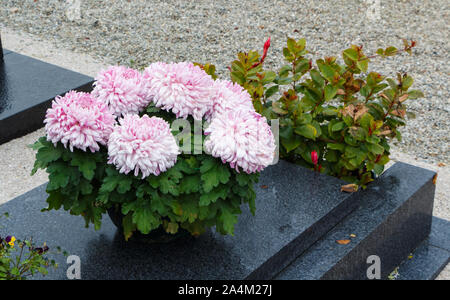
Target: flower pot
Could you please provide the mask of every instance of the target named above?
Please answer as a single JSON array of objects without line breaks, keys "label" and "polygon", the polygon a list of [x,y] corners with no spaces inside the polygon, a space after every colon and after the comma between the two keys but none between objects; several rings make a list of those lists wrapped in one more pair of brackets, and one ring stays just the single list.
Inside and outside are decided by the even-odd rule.
[{"label": "flower pot", "polygon": [[[147,234],[143,234],[138,231],[134,232],[130,240],[137,242],[153,244],[158,243],[168,243],[190,235],[189,231],[180,228],[176,234],[167,233],[162,226],[161,226]],[[124,216],[121,212],[121,206],[117,207],[112,207],[107,210],[109,216],[114,225],[117,227],[123,237],[123,220]]]}]

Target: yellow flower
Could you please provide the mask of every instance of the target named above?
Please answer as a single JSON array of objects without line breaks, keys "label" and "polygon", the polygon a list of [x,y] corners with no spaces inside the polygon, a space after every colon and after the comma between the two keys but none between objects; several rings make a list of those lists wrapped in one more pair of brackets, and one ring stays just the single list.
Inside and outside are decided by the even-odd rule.
[{"label": "yellow flower", "polygon": [[10,242],[8,244],[12,247],[14,247],[14,243],[16,240],[17,239],[13,236],[12,235]]}]

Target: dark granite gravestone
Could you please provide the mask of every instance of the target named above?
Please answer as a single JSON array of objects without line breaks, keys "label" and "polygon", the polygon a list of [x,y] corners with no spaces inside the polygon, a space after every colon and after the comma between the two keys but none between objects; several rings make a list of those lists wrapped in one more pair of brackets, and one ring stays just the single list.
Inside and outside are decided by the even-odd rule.
[{"label": "dark granite gravestone", "polygon": [[[381,278],[385,278],[430,234],[435,186],[433,182],[434,172],[402,163],[396,163],[381,176],[376,182],[360,193],[362,199],[360,207],[347,217],[278,275],[277,279],[367,279],[368,257],[376,254],[381,260]],[[348,245],[339,245],[337,240],[352,239]],[[352,233],[355,237],[351,238]]]},{"label": "dark granite gravestone", "polygon": [[[97,232],[92,229],[85,229],[83,219],[63,211],[40,212],[46,205],[45,185],[35,189],[0,207],[0,212],[9,211],[12,216],[6,223],[0,234],[13,234],[18,237],[33,236],[35,241],[47,241],[49,246],[59,245],[71,254],[80,256],[83,265],[82,274],[84,279],[220,279],[271,278],[334,226],[357,206],[358,200],[356,196],[340,192],[341,180],[316,173],[306,169],[283,161],[270,167],[262,173],[260,182],[256,187],[257,201],[256,216],[252,216],[246,207],[235,228],[235,236],[222,236],[213,230],[196,239],[190,237],[165,245],[147,245],[123,242],[122,238],[106,215],[101,230]],[[65,278],[65,260],[59,260],[61,267],[57,272],[51,274],[49,278]]]},{"label": "dark granite gravestone", "polygon": [[21,55],[5,49],[3,52],[3,61],[0,65],[0,144],[33,131],[43,126],[43,122],[47,108],[51,106],[51,101],[58,95],[62,95],[71,90],[85,91],[88,92],[92,90],[92,78],[81,74],[58,67],[26,56]]},{"label": "dark granite gravestone", "polygon": [[3,49],[1,39],[1,33],[0,36],[0,64],[2,63],[3,59]]},{"label": "dark granite gravestone", "polygon": [[[411,252],[429,232],[434,192],[434,186],[430,181],[432,172],[404,164],[395,164],[366,190],[350,195],[339,192],[342,181],[281,161],[280,163],[265,170],[257,187],[257,211],[254,217],[245,208],[236,227],[235,236],[221,236],[213,230],[196,239],[187,237],[168,244],[154,245],[125,242],[106,216],[101,230],[85,229],[83,219],[63,211],[40,212],[41,208],[46,207],[45,185],[37,188],[1,206],[0,213],[9,211],[12,217],[6,221],[0,235],[13,234],[20,238],[32,236],[36,242],[47,242],[50,247],[60,246],[72,255],[77,255],[81,258],[83,279],[228,279],[269,278],[298,279],[299,274],[319,272],[324,275],[330,270],[341,270],[343,278],[352,277],[348,271],[361,265],[360,254],[375,253],[382,256],[392,254],[387,260],[398,265],[407,253]],[[67,263],[60,255],[57,259],[61,267],[48,275],[48,279],[65,279]],[[343,238],[354,232],[358,236],[351,245],[337,248],[335,239]],[[348,257],[352,257],[355,261],[342,264]],[[279,272],[290,263],[288,267],[276,277]]]}]

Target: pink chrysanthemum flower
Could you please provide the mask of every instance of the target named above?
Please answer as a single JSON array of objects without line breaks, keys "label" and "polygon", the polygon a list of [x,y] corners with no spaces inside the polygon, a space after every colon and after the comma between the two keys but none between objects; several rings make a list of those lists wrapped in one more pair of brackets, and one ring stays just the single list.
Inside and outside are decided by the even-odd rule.
[{"label": "pink chrysanthemum flower", "polygon": [[143,110],[148,105],[151,100],[146,93],[146,85],[142,78],[141,73],[136,70],[122,66],[112,66],[105,70],[101,71],[97,76],[94,84],[95,88],[92,92],[93,95],[108,104],[108,105],[115,115],[119,116],[127,114],[137,114]]},{"label": "pink chrysanthemum flower", "polygon": [[143,179],[153,173],[156,177],[161,173],[172,167],[176,162],[179,151],[175,138],[171,133],[169,124],[161,118],[144,115],[142,118],[137,115],[127,115],[119,121],[121,126],[115,126],[113,132],[110,136],[108,143],[108,152],[109,158],[108,163],[115,165],[119,172],[127,174],[133,170],[136,177],[141,171]]},{"label": "pink chrysanthemum flower", "polygon": [[54,143],[61,142],[66,148],[68,143],[71,152],[74,147],[86,151],[87,148],[94,152],[99,150],[99,144],[106,145],[109,136],[113,129],[115,122],[115,118],[108,108],[106,104],[86,93],[80,92],[70,91],[63,97],[56,97],[52,103],[52,107],[47,110],[46,114],[46,118],[44,122],[48,140]]},{"label": "pink chrysanthemum flower", "polygon": [[260,171],[272,163],[275,150],[275,142],[274,137],[266,120],[266,118],[253,111],[246,110],[234,111],[230,111],[215,115],[210,125],[205,131],[205,134],[209,135],[205,142],[205,148],[212,156],[221,158],[224,163],[227,162],[238,171],[240,166],[246,173],[252,173]]},{"label": "pink chrysanthemum flower", "polygon": [[211,93],[211,88],[214,81],[205,71],[189,62],[173,63],[168,64],[158,62],[151,65],[145,69],[143,76],[147,83],[149,97],[153,98],[155,105],[165,110],[171,111],[178,117],[186,118],[189,114],[197,120],[201,120],[205,114],[209,112],[212,108]]},{"label": "pink chrysanthemum flower", "polygon": [[216,114],[219,114],[229,110],[249,110],[254,111],[254,109],[251,97],[248,92],[244,89],[238,84],[227,80],[215,80],[212,90],[212,95],[213,107],[207,118],[208,120]]}]

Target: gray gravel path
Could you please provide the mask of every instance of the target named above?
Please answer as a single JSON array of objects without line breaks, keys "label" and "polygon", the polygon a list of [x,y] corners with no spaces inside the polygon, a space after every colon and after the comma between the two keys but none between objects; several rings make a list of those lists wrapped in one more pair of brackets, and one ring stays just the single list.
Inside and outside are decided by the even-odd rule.
[{"label": "gray gravel path", "polygon": [[[401,38],[417,40],[418,44],[415,57],[406,56],[379,61],[375,64],[378,70],[387,75],[392,74],[397,70],[408,72],[416,79],[416,87],[424,90],[426,98],[409,103],[411,108],[418,116],[403,129],[404,141],[397,144],[398,150],[426,160],[431,163],[450,162],[449,136],[450,120],[450,90],[448,85],[450,70],[448,61],[450,22],[449,16],[450,4],[449,0],[381,0],[380,18],[374,21],[367,16],[367,10],[375,0],[287,1],[249,1],[245,0],[209,1],[204,0],[188,1],[158,1],[128,0],[120,1],[98,0],[25,0],[1,0],[0,15],[1,24],[15,30],[28,32],[39,36],[61,47],[77,52],[88,53],[100,61],[110,63],[129,64],[133,61],[135,66],[144,66],[153,61],[181,61],[186,60],[215,63],[222,74],[226,74],[226,67],[238,51],[261,48],[266,38],[272,36],[272,46],[267,62],[271,66],[281,65],[281,50],[287,36],[307,38],[310,49],[324,56],[336,55],[351,43],[364,44],[368,53],[391,44],[401,46]],[[78,2],[81,8],[81,19],[69,21],[66,11]]]}]

